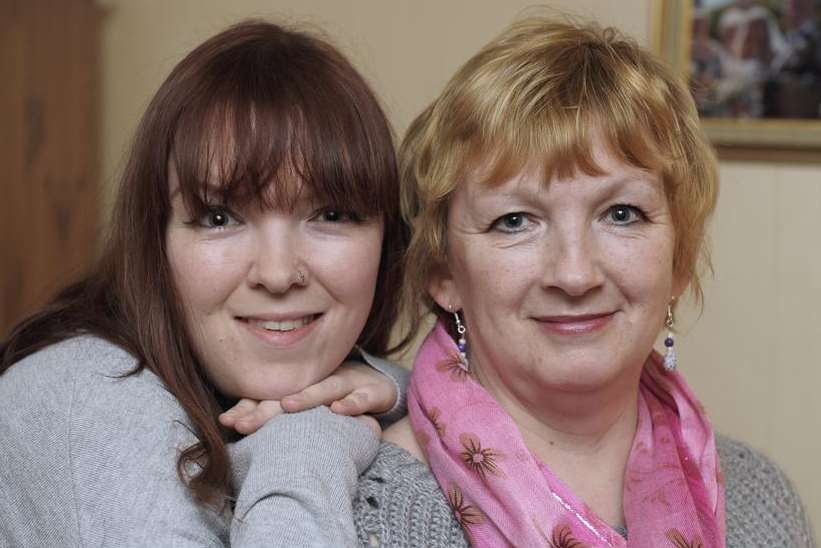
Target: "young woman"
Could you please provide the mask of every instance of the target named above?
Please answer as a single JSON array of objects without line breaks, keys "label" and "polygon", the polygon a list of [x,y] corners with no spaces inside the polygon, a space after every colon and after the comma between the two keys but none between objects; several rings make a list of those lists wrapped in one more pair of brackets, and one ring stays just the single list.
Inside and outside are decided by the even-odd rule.
[{"label": "young woman", "polygon": [[[401,393],[402,374],[369,354],[384,354],[397,315],[401,257],[408,237],[399,215],[399,194],[391,131],[378,103],[363,79],[335,49],[317,38],[259,21],[235,26],[201,44],[174,68],[151,102],[140,124],[122,180],[104,252],[87,277],[66,289],[42,311],[18,326],[0,348],[0,492],[0,545],[231,546],[353,542],[350,500],[358,475],[372,460],[379,442],[369,425],[322,408],[278,417],[243,439],[220,425],[220,414],[242,398],[266,401],[265,418],[283,407],[293,411],[324,401],[346,414],[388,410]],[[244,400],[221,419],[223,424],[248,433],[260,425]],[[366,361],[395,377],[392,381],[359,364],[338,369],[347,357]],[[314,482],[320,470],[325,482]]]}]

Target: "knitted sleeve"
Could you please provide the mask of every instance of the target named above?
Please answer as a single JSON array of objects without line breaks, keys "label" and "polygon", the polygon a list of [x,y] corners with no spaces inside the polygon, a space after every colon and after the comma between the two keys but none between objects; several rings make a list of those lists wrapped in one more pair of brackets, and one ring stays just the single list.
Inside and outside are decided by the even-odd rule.
[{"label": "knitted sleeve", "polygon": [[814,548],[813,533],[799,497],[786,475],[774,464],[761,454],[742,443],[719,436],[717,442],[721,467],[725,480],[726,493],[727,543],[728,548],[786,546],[794,548]]},{"label": "knitted sleeve", "polygon": [[373,465],[360,477],[358,490],[353,502],[355,523],[359,542],[362,546],[375,547],[427,547],[434,548],[469,547],[463,532],[429,468],[402,449],[388,442],[383,441]]},{"label": "knitted sleeve", "polygon": [[231,546],[299,547],[341,547],[356,546],[357,542],[353,522],[351,501],[356,491],[359,474],[372,462],[378,447],[376,436],[369,428],[354,418],[336,415],[325,407],[318,407],[305,412],[281,415],[269,421],[260,430],[231,446],[234,482],[239,488],[231,529]]}]

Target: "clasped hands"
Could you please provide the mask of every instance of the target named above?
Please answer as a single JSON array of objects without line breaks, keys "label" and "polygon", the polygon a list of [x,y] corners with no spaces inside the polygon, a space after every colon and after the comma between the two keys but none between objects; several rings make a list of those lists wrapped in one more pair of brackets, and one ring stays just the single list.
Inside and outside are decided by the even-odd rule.
[{"label": "clasped hands", "polygon": [[246,398],[241,399],[231,408],[219,415],[219,422],[224,426],[246,435],[254,433],[269,420],[281,414],[303,411],[321,405],[326,405],[337,414],[355,417],[371,428],[378,437],[381,433],[381,429],[376,419],[365,413],[379,413],[387,411],[392,408],[398,396],[395,385],[390,378],[367,365],[356,361],[346,361],[330,375],[324,379],[294,394],[286,396],[279,400],[264,400],[260,401]]}]

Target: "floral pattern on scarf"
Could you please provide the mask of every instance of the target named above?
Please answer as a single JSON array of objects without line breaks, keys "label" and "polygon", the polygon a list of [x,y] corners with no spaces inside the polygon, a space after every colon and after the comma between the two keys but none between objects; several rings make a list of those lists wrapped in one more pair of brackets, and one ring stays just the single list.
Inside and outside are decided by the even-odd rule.
[{"label": "floral pattern on scarf", "polygon": [[587,548],[608,547],[631,548],[725,548],[724,496],[713,432],[706,414],[679,373],[664,371],[661,357],[653,351],[644,367],[640,381],[638,423],[625,474],[623,503],[629,541],[597,516],[558,477],[527,448],[515,422],[483,387],[458,365],[456,346],[440,321],[428,337],[417,355],[408,396],[411,422],[431,468],[472,546],[543,546],[551,548]]}]

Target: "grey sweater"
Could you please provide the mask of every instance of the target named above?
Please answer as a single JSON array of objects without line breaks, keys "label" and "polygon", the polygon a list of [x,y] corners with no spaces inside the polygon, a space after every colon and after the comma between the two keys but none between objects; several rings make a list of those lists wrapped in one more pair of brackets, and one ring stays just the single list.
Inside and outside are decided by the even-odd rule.
[{"label": "grey sweater", "polygon": [[[135,360],[119,348],[93,337],[81,337],[54,345],[19,362],[0,378],[0,547],[101,546],[235,546],[466,546],[463,534],[428,468],[403,450],[384,442],[380,448],[371,430],[352,419],[337,416],[324,409],[278,417],[256,433],[230,446],[235,486],[235,509],[219,513],[196,505],[175,472],[178,451],[194,443],[188,419],[174,398],[150,371],[123,378],[116,377],[134,368]],[[808,525],[799,500],[780,471],[748,447],[719,438],[719,450],[727,487],[728,547],[813,547]],[[357,483],[357,475],[370,463],[378,449],[377,458]]]},{"label": "grey sweater", "polygon": [[[49,347],[18,362],[0,377],[0,547],[103,546],[121,547],[260,546],[353,546],[357,544],[351,512],[358,476],[375,457],[379,441],[370,429],[354,419],[335,415],[324,408],[277,417],[259,431],[229,446],[236,494],[235,509],[218,512],[195,504],[176,472],[179,451],[195,443],[189,421],[178,403],[152,372],[117,378],[135,367],[135,359],[120,348],[94,337],[78,337]],[[402,370],[389,371],[404,393]]]},{"label": "grey sweater", "polygon": [[[383,442],[374,462],[361,478],[354,505],[354,515],[360,544],[372,547],[464,547],[468,545],[448,503],[429,468],[406,451],[388,442]],[[797,495],[782,472],[764,457],[743,444],[718,436],[717,444],[726,490],[727,548],[811,548],[815,546],[807,519]]]}]

